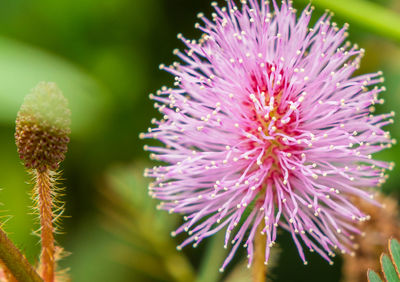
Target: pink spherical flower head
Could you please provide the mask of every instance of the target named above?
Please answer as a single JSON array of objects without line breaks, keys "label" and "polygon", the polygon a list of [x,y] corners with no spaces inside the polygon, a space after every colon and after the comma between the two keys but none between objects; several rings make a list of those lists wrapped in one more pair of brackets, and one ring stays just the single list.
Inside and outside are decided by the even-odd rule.
[{"label": "pink spherical flower head", "polygon": [[312,28],[308,27],[313,7],[307,7],[297,20],[296,12],[290,3],[284,2],[279,7],[274,0],[271,9],[268,3],[254,0],[243,1],[241,10],[230,0],[225,8],[220,8],[214,3],[215,10],[212,21],[199,14],[204,25],[195,25],[204,33],[198,41],[185,39],[179,35],[188,48],[185,52],[173,51],[184,62],[161,67],[175,76],[175,88],[164,87],[150,98],[156,101],[155,107],[164,115],[162,121],[152,120],[156,126],[140,137],[159,139],[166,147],[145,146],[152,154],[152,158],[162,161],[163,165],[146,170],[145,175],[156,179],[150,186],[150,195],[163,201],[159,207],[173,213],[185,214],[185,223],[172,234],[187,232],[189,236],[178,248],[191,244],[196,247],[203,239],[225,229],[225,247],[232,243],[231,251],[220,269],[225,268],[240,245],[246,246],[250,265],[254,255],[254,239],[257,227],[262,224],[266,238],[265,263],[269,260],[270,250],[277,238],[277,228],[281,227],[290,232],[302,260],[306,263],[303,247],[316,252],[330,262],[336,248],[343,252],[351,252],[353,234],[361,233],[354,224],[369,217],[352,204],[351,198],[357,196],[373,202],[373,192],[369,188],[378,186],[385,181],[384,169],[391,169],[393,165],[372,159],[370,155],[390,146],[395,141],[381,128],[393,121],[390,114],[372,116],[374,105],[384,103],[377,96],[385,87],[375,86],[383,81],[381,72],[352,77],[353,72],[358,69],[364,50],[345,42],[347,25],[341,29],[332,21],[329,13],[324,14]]}]

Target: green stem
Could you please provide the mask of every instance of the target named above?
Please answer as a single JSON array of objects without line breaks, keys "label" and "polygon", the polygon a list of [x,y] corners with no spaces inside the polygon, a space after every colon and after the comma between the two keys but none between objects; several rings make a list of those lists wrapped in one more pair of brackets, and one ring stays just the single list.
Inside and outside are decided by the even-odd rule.
[{"label": "green stem", "polygon": [[5,232],[0,228],[0,258],[18,281],[31,282],[38,282],[43,281],[27,260],[7,236]]},{"label": "green stem", "polygon": [[[383,7],[378,4],[363,0],[312,0],[312,4],[317,7],[329,9],[336,13],[338,15],[347,18],[358,25],[363,26],[376,33],[377,34],[393,39],[400,42],[400,14]],[[307,4],[310,0],[301,0]]]}]

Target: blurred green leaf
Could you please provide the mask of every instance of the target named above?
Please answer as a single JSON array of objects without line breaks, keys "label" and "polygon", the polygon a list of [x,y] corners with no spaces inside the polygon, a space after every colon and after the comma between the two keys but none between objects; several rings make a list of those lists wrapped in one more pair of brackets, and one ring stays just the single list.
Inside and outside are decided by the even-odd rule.
[{"label": "blurred green leaf", "polygon": [[385,254],[383,254],[381,258],[381,263],[383,270],[384,275],[387,281],[396,282],[400,281],[398,277],[395,269],[391,261],[387,255]]},{"label": "blurred green leaf", "polygon": [[382,281],[379,276],[379,275],[374,272],[375,271],[369,270],[368,273],[368,281],[371,282],[382,282]]},{"label": "blurred green leaf", "polygon": [[[400,14],[383,7],[380,5],[369,1],[361,0],[312,0],[312,4],[318,7],[329,9],[339,15],[344,17],[348,20],[365,27],[379,35],[393,39],[400,42]],[[310,0],[301,0],[307,4]]]},{"label": "blurred green leaf", "polygon": [[23,101],[24,96],[40,81],[56,82],[68,99],[72,113],[72,136],[86,134],[94,129],[96,126],[102,124],[98,121],[104,114],[105,107],[109,101],[106,90],[102,87],[88,75],[81,70],[68,63],[62,59],[31,47],[11,40],[0,37],[0,61],[2,62],[0,66],[0,122],[9,124],[14,122],[18,110]]},{"label": "blurred green leaf", "polygon": [[[394,239],[389,239],[389,246],[390,258],[387,254],[382,254],[380,260],[382,270],[385,280],[389,282],[400,282],[400,274],[398,271],[398,267],[400,263],[400,245],[398,241]],[[382,281],[377,273],[369,269],[367,274],[369,281],[373,282],[378,281]]]},{"label": "blurred green leaf", "polygon": [[216,282],[220,280],[222,274],[218,270],[221,266],[227,254],[227,250],[223,248],[224,244],[225,236],[224,228],[210,238],[211,242],[208,244],[206,252],[203,257],[199,273],[197,277],[196,282]]},{"label": "blurred green leaf", "polygon": [[400,245],[398,241],[394,239],[391,239],[389,243],[390,245],[390,250],[389,248],[391,258],[395,265],[398,274],[399,272],[400,274]]},{"label": "blurred green leaf", "polygon": [[[37,216],[32,214],[32,202],[29,193],[33,187],[30,174],[28,175],[18,156],[14,138],[14,129],[9,127],[5,128],[0,127],[0,153],[1,157],[0,164],[0,216],[12,216],[6,222],[3,227],[15,244],[22,249],[23,252],[32,263],[36,262],[37,256],[40,250],[39,239],[37,236],[32,236],[32,231],[38,229],[37,220]],[[9,217],[5,217],[0,220],[2,223]]]},{"label": "blurred green leaf", "polygon": [[156,202],[148,194],[148,181],[141,175],[145,167],[141,165],[133,166],[119,166],[111,168],[106,175],[106,187],[102,187],[103,198],[101,201],[101,208],[105,216],[105,226],[108,232],[112,233],[120,242],[113,249],[118,249],[119,258],[114,258],[123,263],[128,264],[138,271],[150,278],[155,278],[164,281],[168,281],[187,282],[194,281],[194,272],[190,263],[183,253],[176,250],[176,242],[171,238],[170,233],[176,224],[177,217],[156,210]]},{"label": "blurred green leaf", "polygon": [[[65,246],[67,250],[73,250],[72,254],[60,261],[60,265],[64,268],[70,269],[71,281],[78,282],[94,281],[99,282],[107,282],[111,281],[116,282],[121,282],[130,281],[126,278],[131,276],[131,272],[129,268],[113,260],[112,256],[118,250],[116,250],[110,246],[110,242],[113,238],[104,229],[100,227],[97,220],[93,218],[84,218],[79,226],[75,225],[75,235],[71,241]],[[138,275],[134,281],[144,281]]]},{"label": "blurred green leaf", "polygon": [[229,274],[224,281],[225,282],[234,282],[251,281],[252,279],[252,275],[251,270],[247,267],[248,261],[247,263],[247,258],[239,263],[238,264]]}]

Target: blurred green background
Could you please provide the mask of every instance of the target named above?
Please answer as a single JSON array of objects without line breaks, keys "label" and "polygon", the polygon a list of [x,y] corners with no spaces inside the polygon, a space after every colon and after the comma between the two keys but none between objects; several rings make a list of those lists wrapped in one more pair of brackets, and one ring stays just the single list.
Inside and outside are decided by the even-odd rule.
[{"label": "blurred green background", "polygon": [[[66,209],[62,232],[56,239],[71,254],[61,262],[62,267],[71,267],[69,273],[74,281],[193,281],[197,275],[197,281],[247,281],[248,274],[242,264],[245,252],[240,252],[224,275],[217,273],[224,255],[220,236],[207,240],[195,250],[189,247],[179,254],[174,248],[183,238],[171,239],[169,234],[179,223],[181,219],[155,210],[156,202],[147,197],[147,181],[142,176],[143,168],[151,165],[142,149],[144,143],[138,139],[139,133],[146,130],[152,117],[158,116],[147,95],[164,85],[172,85],[173,77],[157,69],[160,63],[170,64],[175,60],[171,50],[184,47],[176,38],[176,33],[182,33],[188,38],[197,38],[201,35],[194,27],[197,12],[203,12],[210,16],[212,11],[209,0],[114,0],[110,1],[88,0],[1,0],[0,6],[0,189],[1,212],[5,222],[4,228],[33,263],[38,256],[39,250],[38,238],[31,233],[38,228],[30,206],[30,180],[18,158],[14,142],[14,119],[25,94],[40,81],[55,81],[70,101],[72,112],[72,138],[66,160],[62,166],[64,178]],[[400,0],[357,0],[339,1],[315,0],[316,9],[314,20],[328,7],[337,13],[334,20],[341,24],[350,23],[350,40],[357,43],[367,51],[360,72],[384,71],[388,91],[381,96],[387,101],[379,112],[400,110]],[[274,281],[320,281],[323,274],[325,281],[339,281],[341,261],[336,259],[334,267],[330,266],[317,255],[307,254],[309,265],[304,267],[288,234],[282,233],[278,242],[281,248],[275,262],[276,266],[270,272]],[[399,169],[395,167],[383,189],[398,198]],[[376,157],[400,163],[399,147],[395,146]],[[400,138],[399,121],[396,115],[396,123],[390,129],[394,138]],[[308,1],[298,0],[294,4],[300,11]]]}]

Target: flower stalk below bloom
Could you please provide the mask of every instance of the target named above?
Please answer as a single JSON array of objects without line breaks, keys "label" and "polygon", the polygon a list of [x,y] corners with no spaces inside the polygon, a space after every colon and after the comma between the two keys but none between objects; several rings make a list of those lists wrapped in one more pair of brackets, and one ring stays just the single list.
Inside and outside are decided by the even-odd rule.
[{"label": "flower stalk below bloom", "polygon": [[265,225],[262,221],[257,228],[256,232],[255,241],[255,245],[254,260],[252,270],[253,282],[265,282],[266,280],[266,276],[267,270],[265,262],[266,239],[266,235],[263,231]]}]

